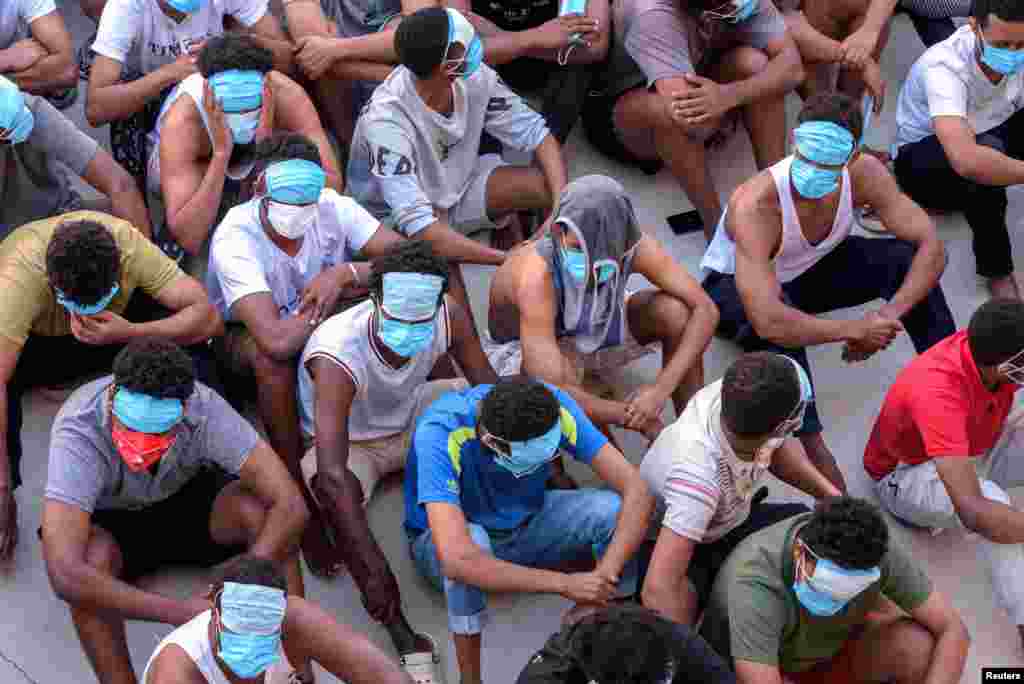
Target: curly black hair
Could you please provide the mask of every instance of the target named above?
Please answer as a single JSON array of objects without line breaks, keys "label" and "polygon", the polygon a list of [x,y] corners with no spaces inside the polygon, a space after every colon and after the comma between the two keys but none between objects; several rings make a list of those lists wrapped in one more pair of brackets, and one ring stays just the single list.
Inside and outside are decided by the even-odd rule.
[{"label": "curly black hair", "polygon": [[193,394],[195,383],[195,374],[193,362],[190,356],[176,344],[165,339],[149,338],[132,342],[119,352],[113,363],[114,380],[116,385],[135,392],[158,398],[171,398],[186,400]]},{"label": "curly black hair", "polygon": [[856,141],[861,138],[863,127],[863,116],[858,102],[847,95],[834,91],[818,93],[806,100],[798,116],[798,125],[811,121],[825,121],[834,123],[848,130]]},{"label": "curly black hair", "polygon": [[407,68],[419,79],[428,78],[443,61],[448,44],[449,18],[445,9],[441,7],[428,7],[419,10],[403,19],[395,32],[394,41],[395,50],[401,64]]},{"label": "curly black hair", "polygon": [[1008,360],[1024,349],[1024,302],[1015,298],[994,298],[986,302],[972,315],[968,328],[968,344],[975,363],[980,366],[995,366]]},{"label": "curly black hair", "polygon": [[227,70],[257,71],[265,74],[273,69],[273,52],[263,46],[251,35],[239,32],[229,32],[207,39],[197,58],[197,66],[204,79]]},{"label": "curly black hair", "polygon": [[789,359],[778,354],[767,352],[755,352],[743,355],[728,368],[722,382],[722,419],[729,430],[740,437],[755,437],[768,434],[790,415],[800,398],[800,384],[796,369]]},{"label": "curly black hair", "polygon": [[215,591],[222,587],[224,583],[231,582],[239,584],[256,585],[287,591],[287,585],[285,576],[281,568],[275,561],[265,558],[243,555],[230,562],[220,573],[214,584]]},{"label": "curly black hair", "polygon": [[1017,0],[973,0],[971,11],[971,16],[977,19],[982,28],[988,25],[989,15],[993,15],[1004,21],[1013,22],[1024,22],[1024,6]]},{"label": "curly black hair", "polygon": [[58,290],[75,303],[86,305],[94,304],[107,295],[120,278],[121,273],[120,252],[113,236],[105,226],[98,222],[87,220],[66,220],[57,226],[47,247],[46,256],[47,279],[51,287]]},{"label": "curly black hair", "polygon": [[503,440],[521,442],[546,434],[560,418],[560,405],[556,397],[544,384],[524,376],[511,376],[500,379],[482,400],[480,408],[479,422],[489,433]]},{"label": "curly black hair", "polygon": [[800,531],[800,539],[818,556],[832,561],[843,567],[851,569],[868,569],[878,566],[888,549],[889,539],[889,529],[879,509],[867,500],[845,496],[829,498],[819,502],[809,521]]},{"label": "curly black hair", "polygon": [[279,132],[254,145],[251,152],[252,158],[264,166],[281,161],[296,159],[310,161],[322,166],[322,160],[319,149],[313,141],[301,134],[289,132]]},{"label": "curly black hair", "polygon": [[450,272],[448,261],[434,252],[430,244],[425,241],[411,241],[402,244],[391,252],[373,259],[372,270],[368,284],[372,293],[379,297],[383,296],[383,276],[387,273],[412,273],[436,275],[442,278],[441,298],[448,289]]},{"label": "curly black hair", "polygon": [[697,634],[688,626],[673,623],[638,605],[622,604],[611,606],[583,618],[572,629],[569,644],[573,658],[586,677],[580,680],[602,684],[733,684],[735,680],[727,663]]}]

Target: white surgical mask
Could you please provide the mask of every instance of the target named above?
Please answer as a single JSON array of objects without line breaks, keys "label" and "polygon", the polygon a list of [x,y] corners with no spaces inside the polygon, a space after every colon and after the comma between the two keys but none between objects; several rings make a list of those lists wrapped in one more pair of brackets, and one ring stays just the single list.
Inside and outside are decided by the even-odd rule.
[{"label": "white surgical mask", "polygon": [[318,204],[300,205],[289,205],[268,200],[268,220],[275,232],[288,239],[294,240],[302,237],[310,226],[316,221],[318,214]]}]

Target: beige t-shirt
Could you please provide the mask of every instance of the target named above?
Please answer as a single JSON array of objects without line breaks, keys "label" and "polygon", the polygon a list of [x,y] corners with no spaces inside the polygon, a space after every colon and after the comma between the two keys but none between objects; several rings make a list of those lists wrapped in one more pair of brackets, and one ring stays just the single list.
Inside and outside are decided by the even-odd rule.
[{"label": "beige t-shirt", "polygon": [[103,225],[112,233],[119,251],[121,265],[120,290],[107,308],[118,315],[124,312],[133,293],[138,287],[154,298],[166,287],[185,274],[137,229],[128,222],[104,213],[91,211],[77,211],[23,225],[0,242],[0,335],[20,346],[24,345],[30,333],[45,336],[71,335],[70,320],[66,310],[57,301],[46,274],[46,251],[55,229],[64,221],[92,220]]}]

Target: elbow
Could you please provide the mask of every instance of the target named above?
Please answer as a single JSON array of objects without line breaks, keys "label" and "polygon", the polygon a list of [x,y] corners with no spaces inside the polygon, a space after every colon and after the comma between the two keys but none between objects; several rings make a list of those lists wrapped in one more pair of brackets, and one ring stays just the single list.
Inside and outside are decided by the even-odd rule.
[{"label": "elbow", "polygon": [[755,316],[750,316],[751,325],[758,336],[767,341],[780,346],[790,346],[788,343],[787,327],[784,321],[773,316],[757,315]]},{"label": "elbow", "polygon": [[966,179],[975,181],[978,173],[978,168],[971,155],[967,155],[960,153],[950,153],[950,150],[946,149],[947,156],[949,160],[950,165],[956,174]]},{"label": "elbow", "polygon": [[63,55],[63,64],[60,70],[57,80],[57,85],[61,88],[72,88],[77,86],[79,79],[79,70],[77,62],[73,55],[73,51]]},{"label": "elbow", "polygon": [[189,229],[177,216],[173,217],[168,214],[167,221],[168,229],[175,240],[190,256],[198,256],[206,237],[206,231],[194,231]]},{"label": "elbow", "polygon": [[66,603],[73,604],[77,597],[75,590],[75,586],[80,586],[76,579],[77,573],[73,565],[65,562],[57,562],[49,566],[50,581],[53,589],[58,598]]},{"label": "elbow", "polygon": [[[144,201],[137,182],[126,170],[115,162],[114,165],[114,174],[109,186],[108,196],[113,200],[117,197],[131,197],[135,203],[144,206]],[[142,230],[142,227],[134,226],[138,229]]]},{"label": "elbow", "polygon": [[101,105],[97,103],[95,95],[89,94],[86,99],[85,110],[86,120],[92,128],[98,128],[108,123],[112,120],[106,113]]}]

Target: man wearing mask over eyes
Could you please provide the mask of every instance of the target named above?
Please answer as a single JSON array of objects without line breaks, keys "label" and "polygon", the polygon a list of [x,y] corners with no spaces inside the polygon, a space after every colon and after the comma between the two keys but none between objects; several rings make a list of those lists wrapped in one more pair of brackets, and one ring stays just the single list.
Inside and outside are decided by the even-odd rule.
[{"label": "man wearing mask over eyes", "polygon": [[[253,199],[230,210],[217,229],[211,244],[207,283],[211,301],[228,323],[224,338],[215,345],[229,387],[242,389],[255,385],[257,405],[271,444],[287,465],[298,485],[302,482],[300,462],[303,453],[298,410],[296,361],[317,325],[333,314],[341,298],[351,299],[369,284],[370,266],[367,262],[352,263],[357,254],[372,258],[391,252],[402,240],[350,199],[325,186],[327,176],[318,149],[308,138],[295,134],[278,134],[257,145],[254,154],[258,165]],[[328,570],[312,563],[324,557],[318,553],[308,559],[318,575]],[[303,487],[309,505],[316,515],[315,503]]]},{"label": "man wearing mask over eyes", "polygon": [[[244,557],[233,562],[223,573],[223,578],[211,586],[206,609],[167,636],[156,648],[147,665],[141,684],[229,684],[240,680],[271,684],[304,684],[308,680],[288,678],[292,662],[315,661],[330,674],[349,684],[409,684],[409,680],[384,652],[365,636],[338,622],[320,607],[298,596],[287,594],[286,580],[274,563],[263,559]],[[443,684],[439,679],[429,684]]]},{"label": "man wearing mask over eyes", "polygon": [[113,214],[131,223],[147,237],[151,235],[149,215],[141,193],[131,177],[100,145],[42,97],[27,93],[5,77],[0,75],[0,239],[22,224],[87,207],[73,184],[72,175],[76,175],[106,197],[105,208]]},{"label": "man wearing mask over eyes", "polygon": [[663,431],[645,456],[639,470],[658,499],[661,524],[642,592],[643,604],[678,623],[696,624],[717,573],[731,551],[748,535],[782,520],[807,511],[805,505],[764,503],[763,492],[754,493],[760,483],[766,484],[768,472],[815,498],[839,495],[839,490],[813,465],[791,435],[802,426],[805,410],[813,397],[809,377],[795,361],[779,354],[761,352],[746,354],[731,365],[722,379],[700,390],[677,421]]},{"label": "man wearing mask over eyes", "polygon": [[[738,684],[872,684],[884,681],[896,684],[955,684],[961,681],[970,640],[965,625],[947,597],[934,588],[926,574],[891,536],[884,519],[873,503],[847,496],[820,501],[815,511],[785,520],[751,535],[730,556],[716,579],[700,631],[709,645],[733,664]],[[893,603],[903,612],[892,611]]]},{"label": "man wearing mask over eyes", "polygon": [[498,379],[483,353],[469,316],[453,298],[445,295],[449,276],[448,262],[433,253],[428,243],[406,243],[391,253],[373,260],[370,287],[372,299],[334,316],[319,326],[306,345],[299,365],[299,396],[304,436],[312,445],[303,459],[303,474],[334,536],[331,558],[312,560],[311,547],[304,547],[307,563],[334,571],[337,564],[346,566],[360,590],[363,603],[371,617],[384,625],[412,678],[437,666],[432,640],[414,632],[403,614],[397,581],[371,530],[363,507],[369,503],[379,480],[404,468],[416,421],[440,395],[466,388],[466,379],[428,381],[434,367],[448,356],[457,362],[472,385],[493,383]]},{"label": "man wearing mask over eyes", "polygon": [[[905,327],[918,354],[955,331],[952,316],[938,282],[945,264],[944,248],[928,215],[904,194],[878,158],[858,153],[857,142],[863,132],[860,105],[845,95],[828,93],[809,98],[800,112],[794,136],[794,154],[736,188],[702,262],[703,285],[722,313],[717,334],[736,342],[746,351],[771,350],[792,357],[811,376],[805,347],[844,341],[842,359],[849,363],[863,361],[888,346]],[[812,400],[797,436],[814,465],[844,492],[845,480],[823,438],[821,419]],[[854,207],[871,206],[896,240],[879,240],[851,235]],[[866,303],[881,298],[888,302],[857,320],[824,319],[817,314]]]},{"label": "man wearing mask over eyes", "polygon": [[[666,401],[671,399],[679,416],[691,396],[704,384],[702,357],[719,319],[714,305],[693,277],[661,247],[658,241],[640,230],[630,201],[621,185],[607,176],[591,175],[573,181],[563,189],[553,222],[544,234],[514,251],[496,273],[490,291],[490,336],[500,347],[489,351],[499,375],[514,375],[521,371],[569,391],[594,421],[603,427],[614,425],[637,430],[654,439],[661,427],[660,417]],[[583,375],[616,369],[655,350],[660,345],[664,363],[655,383],[642,387],[627,401],[604,400],[585,388]],[[629,292],[626,283],[633,272],[647,278],[657,289]]]},{"label": "man wearing mask over eyes", "polygon": [[[132,343],[115,358],[112,374],[81,387],[66,402],[53,423],[41,534],[48,574],[55,593],[68,604],[82,645],[100,682],[132,683],[136,681],[125,636],[126,619],[182,625],[209,607],[205,599],[180,600],[136,587],[138,579],[168,565],[214,566],[244,552],[282,564],[287,572],[289,593],[303,595],[303,584],[296,548],[309,515],[299,492],[280,460],[249,423],[211,389],[195,381],[191,359],[173,343],[151,339]],[[309,673],[308,662],[299,669]]]},{"label": "man wearing mask over eyes", "polygon": [[961,26],[954,35],[930,48],[912,67],[901,90],[898,102],[895,141],[895,173],[905,191],[923,206],[943,210],[962,211],[972,231],[972,242],[978,275],[986,279],[993,297],[1021,297],[1014,273],[1007,219],[1007,187],[1024,183],[1024,115],[1018,114],[1024,106],[1024,4],[1014,0],[975,0],[968,25]]},{"label": "man wearing mask over eyes", "polygon": [[[467,237],[471,232],[498,229],[500,220],[517,210],[552,210],[567,179],[565,165],[558,143],[539,114],[512,92],[489,66],[482,64],[483,45],[469,21],[457,10],[430,7],[406,17],[395,32],[395,48],[401,63],[376,90],[356,125],[348,174],[353,196],[371,212],[406,237],[431,242],[435,252],[455,263],[501,264],[506,254]],[[496,154],[479,155],[481,135],[486,131],[507,146],[533,154],[537,168],[508,165]],[[502,242],[510,247],[523,237],[516,235]]]},{"label": "man wearing mask over eyes", "polygon": [[[463,684],[479,684],[482,680],[480,653],[487,592],[556,593],[580,604],[604,605],[617,594],[628,596],[636,592],[638,565],[633,557],[646,534],[654,500],[639,473],[593,424],[567,393],[523,376],[448,394],[436,401],[418,421],[408,459],[405,481],[406,530],[414,562],[421,573],[445,593],[449,621]],[[552,463],[561,449],[592,468],[608,489],[546,490]],[[553,570],[584,559],[597,564],[593,571],[572,573]]]},{"label": "man wearing mask over eyes", "polygon": [[168,234],[161,234],[157,242],[174,257],[182,249],[192,257],[199,256],[213,228],[231,206],[248,197],[248,187],[242,181],[252,181],[253,146],[278,131],[299,134],[311,140],[319,150],[327,186],[341,193],[343,184],[337,159],[322,127],[314,105],[301,86],[280,72],[273,71],[273,54],[250,35],[230,33],[207,40],[198,56],[199,73],[188,77],[167,97],[149,141],[151,146],[147,179],[150,191],[162,195]]},{"label": "man wearing mask over eyes", "polygon": [[666,165],[703,220],[705,236],[709,241],[721,214],[721,206],[708,165],[706,146],[734,128],[740,116],[749,135],[757,168],[762,170],[786,156],[785,96],[804,80],[800,54],[773,0],[624,0],[612,4],[612,40],[608,62],[592,86],[593,91],[582,111],[583,126],[589,140],[608,157],[653,174]]}]

